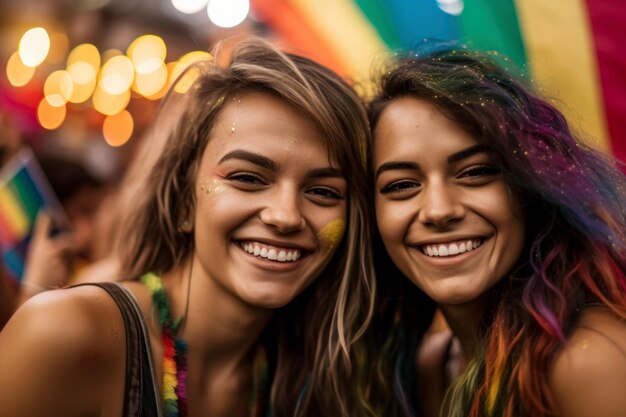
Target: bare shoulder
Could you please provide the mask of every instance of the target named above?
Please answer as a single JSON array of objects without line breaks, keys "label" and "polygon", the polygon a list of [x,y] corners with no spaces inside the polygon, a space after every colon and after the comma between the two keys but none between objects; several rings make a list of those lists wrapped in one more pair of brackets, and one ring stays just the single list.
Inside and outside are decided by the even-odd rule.
[{"label": "bare shoulder", "polygon": [[0,334],[0,367],[5,375],[0,380],[0,408],[9,415],[54,415],[77,416],[103,413],[100,409],[94,410],[95,405],[102,403],[102,395],[111,395],[112,382],[119,382],[119,373],[125,362],[125,335],[124,325],[116,305],[103,289],[92,286],[86,286],[71,289],[48,291],[30,299],[17,311]]},{"label": "bare shoulder", "polygon": [[580,323],[563,348],[556,356],[550,376],[550,385],[562,417],[583,417],[590,416],[621,417],[626,415],[626,344],[626,322],[606,308],[592,307],[583,312]]}]

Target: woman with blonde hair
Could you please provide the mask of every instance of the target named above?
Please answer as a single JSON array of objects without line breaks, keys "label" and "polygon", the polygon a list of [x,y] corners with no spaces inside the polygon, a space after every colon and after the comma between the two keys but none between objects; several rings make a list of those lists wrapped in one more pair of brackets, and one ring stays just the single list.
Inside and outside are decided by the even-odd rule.
[{"label": "woman with blonde hair", "polygon": [[124,284],[87,285],[41,293],[19,309],[0,335],[0,366],[5,374],[0,385],[0,410],[8,416],[123,416],[341,416],[354,415],[361,406],[352,383],[350,346],[358,338],[370,315],[374,288],[367,246],[361,244],[369,241],[365,147],[369,135],[365,113],[355,92],[336,74],[307,58],[281,52],[259,40],[239,44],[225,61],[221,56],[192,66],[186,74],[194,81],[185,95],[182,113],[140,193],[127,232],[126,256],[122,263]]}]

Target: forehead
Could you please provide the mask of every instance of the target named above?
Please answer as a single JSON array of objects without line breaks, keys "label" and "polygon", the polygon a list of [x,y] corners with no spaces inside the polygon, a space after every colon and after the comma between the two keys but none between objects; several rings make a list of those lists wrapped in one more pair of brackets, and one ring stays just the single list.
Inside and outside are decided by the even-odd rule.
[{"label": "forehead", "polygon": [[401,97],[390,102],[383,111],[374,132],[374,153],[376,162],[392,159],[434,159],[437,155],[444,156],[474,145],[478,143],[476,139],[455,122],[446,116],[432,104],[425,100],[413,97]]},{"label": "forehead", "polygon": [[310,117],[283,99],[268,93],[258,92],[251,92],[236,95],[226,100],[214,123],[205,152],[205,157],[213,155],[217,157],[233,149],[247,149],[263,154],[285,154],[297,159],[309,152],[310,156],[329,158],[328,141]]}]

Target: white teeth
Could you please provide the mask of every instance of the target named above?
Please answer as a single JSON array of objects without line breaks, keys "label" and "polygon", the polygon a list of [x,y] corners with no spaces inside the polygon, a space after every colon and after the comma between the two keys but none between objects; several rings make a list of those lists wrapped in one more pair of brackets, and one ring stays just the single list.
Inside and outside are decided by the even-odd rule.
[{"label": "white teeth", "polygon": [[253,242],[255,243],[242,243],[241,246],[245,251],[255,256],[279,262],[290,262],[297,261],[301,256],[300,250],[296,249],[281,249],[270,247],[266,247],[261,243]]},{"label": "white teeth", "polygon": [[477,248],[482,245],[483,242],[480,238],[475,240],[470,240],[463,242],[457,242],[446,244],[426,245],[422,247],[422,252],[426,255],[432,257],[440,257],[453,256],[462,253],[468,252],[473,250]]}]

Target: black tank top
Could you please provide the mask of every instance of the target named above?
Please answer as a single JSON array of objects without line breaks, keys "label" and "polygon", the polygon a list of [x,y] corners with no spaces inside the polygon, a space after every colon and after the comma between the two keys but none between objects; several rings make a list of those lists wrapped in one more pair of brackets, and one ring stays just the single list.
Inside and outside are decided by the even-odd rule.
[{"label": "black tank top", "polygon": [[126,342],[126,363],[124,400],[122,417],[163,417],[159,391],[154,368],[148,331],[140,308],[132,293],[124,287],[116,283],[106,282],[104,283],[90,283],[76,285],[95,285],[107,291],[117,305],[124,321]]}]

